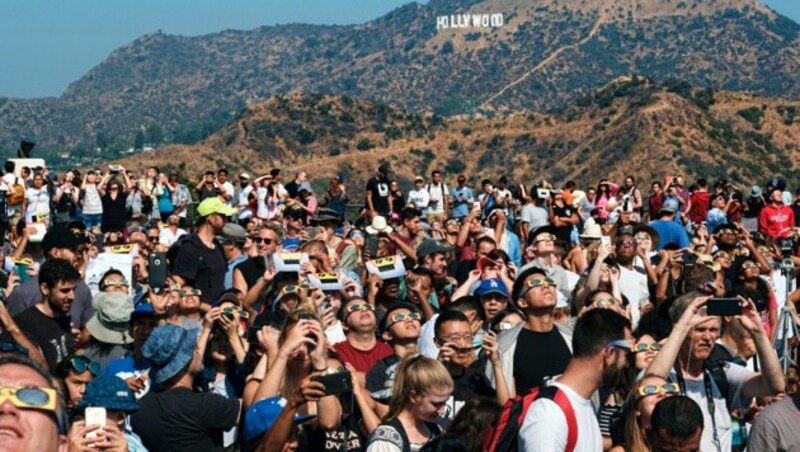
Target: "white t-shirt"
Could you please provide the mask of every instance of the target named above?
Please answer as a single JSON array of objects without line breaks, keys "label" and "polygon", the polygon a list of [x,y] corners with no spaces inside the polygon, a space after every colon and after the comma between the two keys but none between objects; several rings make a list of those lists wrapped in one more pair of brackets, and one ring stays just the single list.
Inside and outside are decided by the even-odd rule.
[{"label": "white t-shirt", "polygon": [[48,190],[46,186],[42,186],[42,189],[27,188],[25,194],[28,204],[26,214],[26,220],[31,223],[33,215],[42,215],[46,216],[50,214],[50,198]]},{"label": "white t-shirt", "polygon": [[[562,409],[551,399],[542,398],[533,403],[526,414],[519,435],[519,450],[529,452],[561,452],[565,450],[568,436],[568,429],[566,417]],[[578,427],[577,440],[574,451],[579,452],[601,452],[603,448],[602,435],[591,400],[582,398],[570,388],[557,382],[552,382],[549,384],[557,386],[566,394],[575,413]]]},{"label": "white t-shirt", "polygon": [[449,191],[446,185],[442,182],[438,184],[429,183],[425,186],[430,196],[430,200],[438,200],[435,202],[431,202],[428,206],[428,213],[440,213],[444,212],[444,197],[449,196]]},{"label": "white t-shirt", "polygon": [[228,207],[233,207],[233,198],[235,189],[232,184],[228,181],[224,182],[226,183],[221,184],[217,184],[219,190],[230,196],[230,200],[225,203]]},{"label": "white t-shirt", "polygon": [[528,202],[523,208],[521,212],[521,222],[528,222],[528,232],[532,231],[537,228],[549,225],[549,214],[547,210]]},{"label": "white t-shirt", "polygon": [[430,196],[428,192],[424,188],[420,190],[413,190],[409,192],[408,197],[408,203],[413,203],[417,208],[423,212],[425,212],[429,204]]},{"label": "white t-shirt", "polygon": [[249,205],[249,196],[253,189],[253,186],[249,185],[248,186],[240,190],[238,194],[237,204],[238,214],[238,219],[242,220],[244,219],[248,219],[252,217],[252,211]]},{"label": "white t-shirt", "polygon": [[92,184],[86,183],[85,190],[83,208],[83,214],[102,214],[103,210],[102,201],[96,184]]},{"label": "white t-shirt", "polygon": [[647,275],[635,269],[630,271],[622,265],[618,265],[620,273],[619,285],[621,293],[627,298],[631,308],[631,318],[634,329],[638,323],[641,316],[640,307],[641,300],[645,299],[649,299],[649,292]]},{"label": "white t-shirt", "polygon": [[165,228],[160,231],[159,239],[159,243],[165,245],[170,246],[175,243],[180,236],[186,234],[185,230],[178,228],[174,235],[169,228]]}]

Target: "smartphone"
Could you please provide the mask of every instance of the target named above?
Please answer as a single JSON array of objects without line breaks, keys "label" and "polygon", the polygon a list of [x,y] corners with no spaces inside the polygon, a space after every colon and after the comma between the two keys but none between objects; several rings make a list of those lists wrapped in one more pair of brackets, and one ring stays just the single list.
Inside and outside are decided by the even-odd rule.
[{"label": "smartphone", "polygon": [[375,235],[367,235],[367,244],[369,252],[370,257],[373,258],[377,257],[379,238]]},{"label": "smartphone", "polygon": [[712,298],[707,303],[707,315],[720,316],[730,316],[741,315],[742,311],[742,307],[739,298]]},{"label": "smartphone", "polygon": [[28,265],[24,264],[15,264],[14,269],[13,267],[13,272],[19,276],[20,283],[23,283],[29,280],[28,269],[29,269]]},{"label": "smartphone", "polygon": [[[101,426],[101,429],[106,423],[106,408],[102,407],[87,407],[85,410],[85,424],[87,427],[97,425]],[[86,434],[86,438],[93,438],[97,437],[98,431],[97,429]]]},{"label": "smartphone", "polygon": [[692,266],[696,264],[698,258],[696,254],[692,253],[684,253],[683,258],[683,262],[685,266]]},{"label": "smartphone", "polygon": [[149,281],[150,287],[160,289],[164,287],[167,275],[167,261],[165,252],[154,252],[149,255],[148,265]]},{"label": "smartphone", "polygon": [[266,270],[271,270],[275,268],[274,257],[272,253],[269,253],[264,256],[265,262],[265,266]]},{"label": "smartphone", "polygon": [[352,391],[352,378],[350,372],[338,372],[336,373],[331,373],[321,376],[312,377],[312,381],[320,382],[325,386],[324,395],[336,395]]},{"label": "smartphone", "polygon": [[611,238],[608,236],[605,235],[601,236],[601,243],[603,246],[607,246],[611,244]]}]

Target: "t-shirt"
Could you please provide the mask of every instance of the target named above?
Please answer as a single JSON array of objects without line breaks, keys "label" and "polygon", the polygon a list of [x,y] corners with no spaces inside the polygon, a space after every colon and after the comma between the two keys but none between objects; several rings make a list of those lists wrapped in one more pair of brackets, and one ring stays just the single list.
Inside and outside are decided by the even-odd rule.
[{"label": "t-shirt", "polygon": [[288,237],[284,236],[282,243],[282,251],[286,253],[291,253],[296,251],[300,248],[301,241],[300,237]]},{"label": "t-shirt", "polygon": [[472,202],[474,202],[474,197],[471,189],[465,186],[464,188],[456,187],[450,191],[451,201],[451,217],[456,218],[463,218],[467,216],[472,207]]},{"label": "t-shirt", "polygon": [[424,189],[419,190],[411,190],[408,195],[408,203],[413,203],[417,209],[421,210],[424,214],[428,206],[430,198],[429,193]]},{"label": "t-shirt", "polygon": [[28,203],[26,214],[26,220],[29,222],[33,221],[33,215],[42,215],[46,216],[50,214],[50,197],[49,192],[46,186],[44,186],[39,189],[31,188],[26,189],[25,195]]},{"label": "t-shirt", "polygon": [[84,191],[83,214],[103,214],[103,206],[99,192],[96,184],[89,184],[87,183]]},{"label": "t-shirt", "polygon": [[675,222],[670,220],[658,220],[650,223],[649,225],[657,231],[659,235],[659,244],[656,250],[661,250],[668,244],[676,244],[680,250],[691,245],[686,230]]},{"label": "t-shirt", "polygon": [[382,359],[373,365],[371,369],[366,376],[366,387],[376,401],[387,404],[392,394],[392,389],[396,373],[401,360],[397,355],[392,355]]},{"label": "t-shirt", "polygon": [[228,195],[232,198],[224,203],[230,207],[233,207],[234,198],[234,192],[235,190],[232,184],[228,181],[222,184],[218,184],[218,189],[220,194],[224,194]]},{"label": "t-shirt", "polygon": [[125,226],[127,218],[126,197],[123,193],[118,193],[116,198],[113,198],[108,191],[102,198],[102,219],[101,217],[102,228],[104,232],[110,231],[114,232],[123,230]]},{"label": "t-shirt", "polygon": [[379,180],[376,178],[371,178],[367,184],[366,191],[371,193],[372,203],[375,210],[382,215],[386,216],[389,212],[389,186],[387,180]]},{"label": "t-shirt", "polygon": [[129,356],[124,358],[113,361],[103,370],[103,375],[110,376],[115,376],[123,380],[130,378],[135,378],[144,377],[144,389],[134,394],[137,400],[143,397],[150,391],[151,385],[151,381],[149,377],[150,366],[147,361],[136,362],[133,356]]},{"label": "t-shirt", "polygon": [[748,446],[748,450],[757,451],[773,451],[800,452],[800,430],[798,426],[800,422],[800,394],[789,397],[770,405],[757,417],[750,431]]},{"label": "t-shirt", "polygon": [[442,181],[438,184],[434,184],[430,183],[425,186],[430,196],[430,201],[428,205],[428,213],[440,213],[444,212],[444,201],[445,197],[449,196],[449,191],[446,185]]},{"label": "t-shirt", "polygon": [[523,328],[519,333],[514,354],[514,366],[513,375],[517,394],[526,394],[533,388],[542,384],[545,380],[562,374],[571,358],[571,351],[556,327],[549,332],[535,332]]},{"label": "t-shirt", "polygon": [[492,386],[485,374],[486,365],[490,365],[484,356],[474,362],[460,375],[451,375],[454,383],[453,391],[445,407],[444,418],[452,420],[457,414],[467,401],[471,400],[477,397],[486,397],[494,400],[496,396],[496,391]]},{"label": "t-shirt", "polygon": [[[530,203],[528,203],[523,208],[521,214],[521,221],[527,223],[528,223],[528,231],[531,232],[537,228],[549,225],[549,214],[547,210],[543,208]],[[527,240],[527,237],[523,239]]]},{"label": "t-shirt", "polygon": [[[554,233],[559,240],[569,244],[570,241],[570,235],[573,229],[573,225],[569,224],[569,225],[554,228]],[[571,206],[565,204],[562,208],[554,204],[553,207],[554,216],[557,218],[567,218],[576,213],[576,210]]]},{"label": "t-shirt", "polygon": [[[532,403],[525,416],[519,434],[519,450],[530,452],[541,452],[565,451],[569,432],[566,416],[561,408],[552,400],[545,398],[540,398]],[[591,400],[583,398],[567,386],[553,381],[551,384],[558,387],[567,397],[574,411],[578,430],[574,452],[597,452],[603,450],[603,441],[597,418]]]},{"label": "t-shirt", "polygon": [[74,348],[74,343],[71,331],[69,318],[63,315],[55,318],[45,315],[35,305],[14,317],[16,323],[29,340],[39,347],[51,370],[56,369],[59,364],[70,355]]},{"label": "t-shirt", "polygon": [[[42,301],[42,296],[38,279],[38,276],[33,276],[27,281],[21,284],[10,293],[6,304],[10,314],[13,316],[21,313]],[[70,313],[70,319],[76,328],[82,328],[94,314],[92,303],[93,298],[89,287],[83,280],[79,280],[76,286],[75,293],[75,297],[71,304]]]},{"label": "t-shirt", "polygon": [[[686,395],[697,403],[703,413],[704,419],[704,426],[701,443],[701,451],[713,451],[717,449],[713,441],[713,425],[706,398],[704,378],[710,378],[710,383],[714,400],[714,421],[723,451],[731,451],[732,437],[732,424],[729,410],[746,408],[750,403],[750,399],[743,397],[741,392],[744,384],[752,373],[742,366],[730,363],[724,363],[723,368],[728,381],[728,394],[722,395],[713,379],[706,372],[703,379],[697,380],[685,380],[686,388]],[[669,376],[669,381],[674,382],[678,381],[674,370]]]},{"label": "t-shirt", "polygon": [[348,341],[337,343],[334,347],[337,354],[345,363],[350,363],[355,369],[358,372],[368,373],[373,366],[380,360],[394,354],[393,348],[383,342],[377,341],[374,347],[368,351],[359,350],[353,347]]},{"label": "t-shirt", "polygon": [[249,288],[257,283],[259,278],[263,276],[266,270],[266,263],[263,256],[259,256],[255,257],[251,257],[237,265],[236,265],[235,269],[241,272]]},{"label": "t-shirt", "polygon": [[289,198],[297,198],[299,195],[299,184],[294,180],[293,180],[286,184],[284,188],[285,190],[288,194]]},{"label": "t-shirt", "polygon": [[214,185],[209,186],[208,184],[204,184],[201,188],[199,192],[199,202],[202,202],[204,200],[218,195],[219,191],[217,187]]},{"label": "t-shirt", "polygon": [[631,270],[621,265],[618,265],[619,271],[619,284],[620,292],[627,298],[631,308],[631,318],[632,324],[635,328],[641,316],[640,305],[644,299],[649,300],[649,294],[648,279],[646,274],[640,271],[635,268]]},{"label": "t-shirt", "polygon": [[194,393],[190,388],[174,388],[161,392],[152,392],[138,401],[141,409],[131,416],[133,431],[139,435],[147,450],[163,450],[192,452],[222,450],[223,432],[235,426],[240,408],[239,401],[211,393]]},{"label": "t-shirt", "polygon": [[215,240],[215,248],[213,249],[207,247],[196,234],[191,234],[188,239],[183,242],[177,252],[171,273],[193,282],[194,288],[202,290],[201,301],[211,303],[217,300],[224,290],[224,279],[227,268],[227,263],[221,245]]}]

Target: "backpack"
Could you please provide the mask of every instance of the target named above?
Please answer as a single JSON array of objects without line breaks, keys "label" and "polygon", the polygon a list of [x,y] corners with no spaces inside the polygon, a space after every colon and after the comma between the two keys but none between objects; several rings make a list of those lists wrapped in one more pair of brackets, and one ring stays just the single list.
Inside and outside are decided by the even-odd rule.
[{"label": "backpack", "polygon": [[572,452],[576,446],[578,433],[577,419],[573,408],[566,394],[556,386],[541,386],[531,390],[528,394],[522,396],[518,395],[505,403],[502,410],[484,435],[482,451],[487,452],[509,452],[518,450],[518,443],[519,433],[527,412],[534,401],[543,398],[550,399],[560,407],[566,418],[568,429],[567,443],[565,451]]},{"label": "backpack", "polygon": [[[402,450],[402,452],[411,452],[411,443],[402,424],[397,418],[393,420],[382,424],[393,428],[398,434],[397,436],[387,432],[376,430],[370,437],[371,440],[378,439],[390,442],[391,443]],[[424,422],[426,426],[431,432],[431,441],[440,435],[441,431],[435,423],[429,422]]]},{"label": "backpack", "polygon": [[22,205],[25,197],[25,187],[19,183],[18,178],[15,178],[15,183],[11,185],[8,194],[7,198],[7,202],[8,206],[15,206]]}]

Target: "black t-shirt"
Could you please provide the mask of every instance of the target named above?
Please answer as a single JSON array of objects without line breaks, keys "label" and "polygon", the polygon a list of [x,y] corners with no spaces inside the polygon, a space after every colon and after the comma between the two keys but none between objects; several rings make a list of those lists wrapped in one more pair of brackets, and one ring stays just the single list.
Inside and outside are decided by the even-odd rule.
[{"label": "black t-shirt", "polygon": [[259,278],[263,276],[266,269],[265,261],[263,256],[259,256],[255,257],[251,257],[235,266],[235,269],[241,272],[248,286],[251,287],[257,283]]},{"label": "black t-shirt", "polygon": [[517,394],[525,394],[535,387],[541,385],[546,378],[552,377],[562,374],[571,358],[570,349],[555,326],[550,332],[544,333],[529,331],[523,327],[517,339],[514,355],[514,368],[513,373]]},{"label": "black t-shirt", "polygon": [[69,317],[62,315],[56,318],[49,317],[43,313],[34,305],[13,318],[21,330],[28,338],[32,342],[40,348],[51,370],[56,369],[58,365],[74,351],[74,343],[71,331]]},{"label": "black t-shirt", "polygon": [[289,196],[289,198],[297,198],[299,195],[299,184],[294,180],[292,180],[284,186],[284,188],[287,192]]},{"label": "black t-shirt", "polygon": [[214,303],[220,296],[224,290],[224,277],[227,270],[227,263],[221,245],[215,240],[215,248],[213,249],[207,247],[196,234],[192,235],[182,243],[176,254],[175,261],[172,266],[172,273],[192,282],[194,288],[202,290],[201,301],[208,303]]},{"label": "black t-shirt", "polygon": [[401,360],[397,355],[391,355],[375,363],[366,376],[366,387],[376,401],[387,405],[392,393],[392,389],[397,369]]},{"label": "black t-shirt", "polygon": [[392,193],[392,210],[397,213],[400,213],[405,206],[406,202],[402,194],[398,191]]},{"label": "black t-shirt", "polygon": [[369,180],[366,188],[372,195],[372,203],[375,210],[382,215],[387,215],[390,209],[388,200],[389,192],[389,185],[386,180],[380,181],[376,177]]},{"label": "black t-shirt", "polygon": [[125,226],[127,218],[126,197],[120,193],[118,194],[116,199],[114,199],[107,193],[102,198],[103,211],[102,218],[102,230],[105,232],[113,232],[122,231]]},{"label": "black t-shirt", "polygon": [[132,415],[131,424],[134,432],[140,436],[145,447],[149,450],[187,451],[194,452],[223,450],[223,432],[235,426],[240,408],[238,399],[231,399],[212,393],[196,393],[188,388],[174,388],[161,392],[151,392],[137,402],[141,409]]},{"label": "black t-shirt", "polygon": [[210,188],[206,183],[201,188],[199,192],[199,201],[201,202],[204,200],[218,195],[219,191],[217,187],[212,185]]},{"label": "black t-shirt", "polygon": [[745,211],[743,215],[744,218],[758,218],[765,204],[761,197],[757,197],[755,198],[751,196],[747,198],[746,202],[746,207]]},{"label": "black t-shirt", "polygon": [[[567,225],[569,226],[557,227],[554,228],[554,232],[557,238],[561,241],[568,243],[570,242],[570,236],[572,229],[572,225]],[[555,217],[570,217],[577,211],[571,206],[565,205],[564,207],[560,207],[554,204],[553,209]]]},{"label": "black t-shirt", "polygon": [[452,376],[454,384],[452,396],[455,402],[455,409],[453,413],[457,412],[466,401],[479,397],[486,397],[494,399],[496,395],[495,391],[485,375],[485,370],[487,365],[487,361],[485,357],[481,357],[471,365],[459,376]]}]

